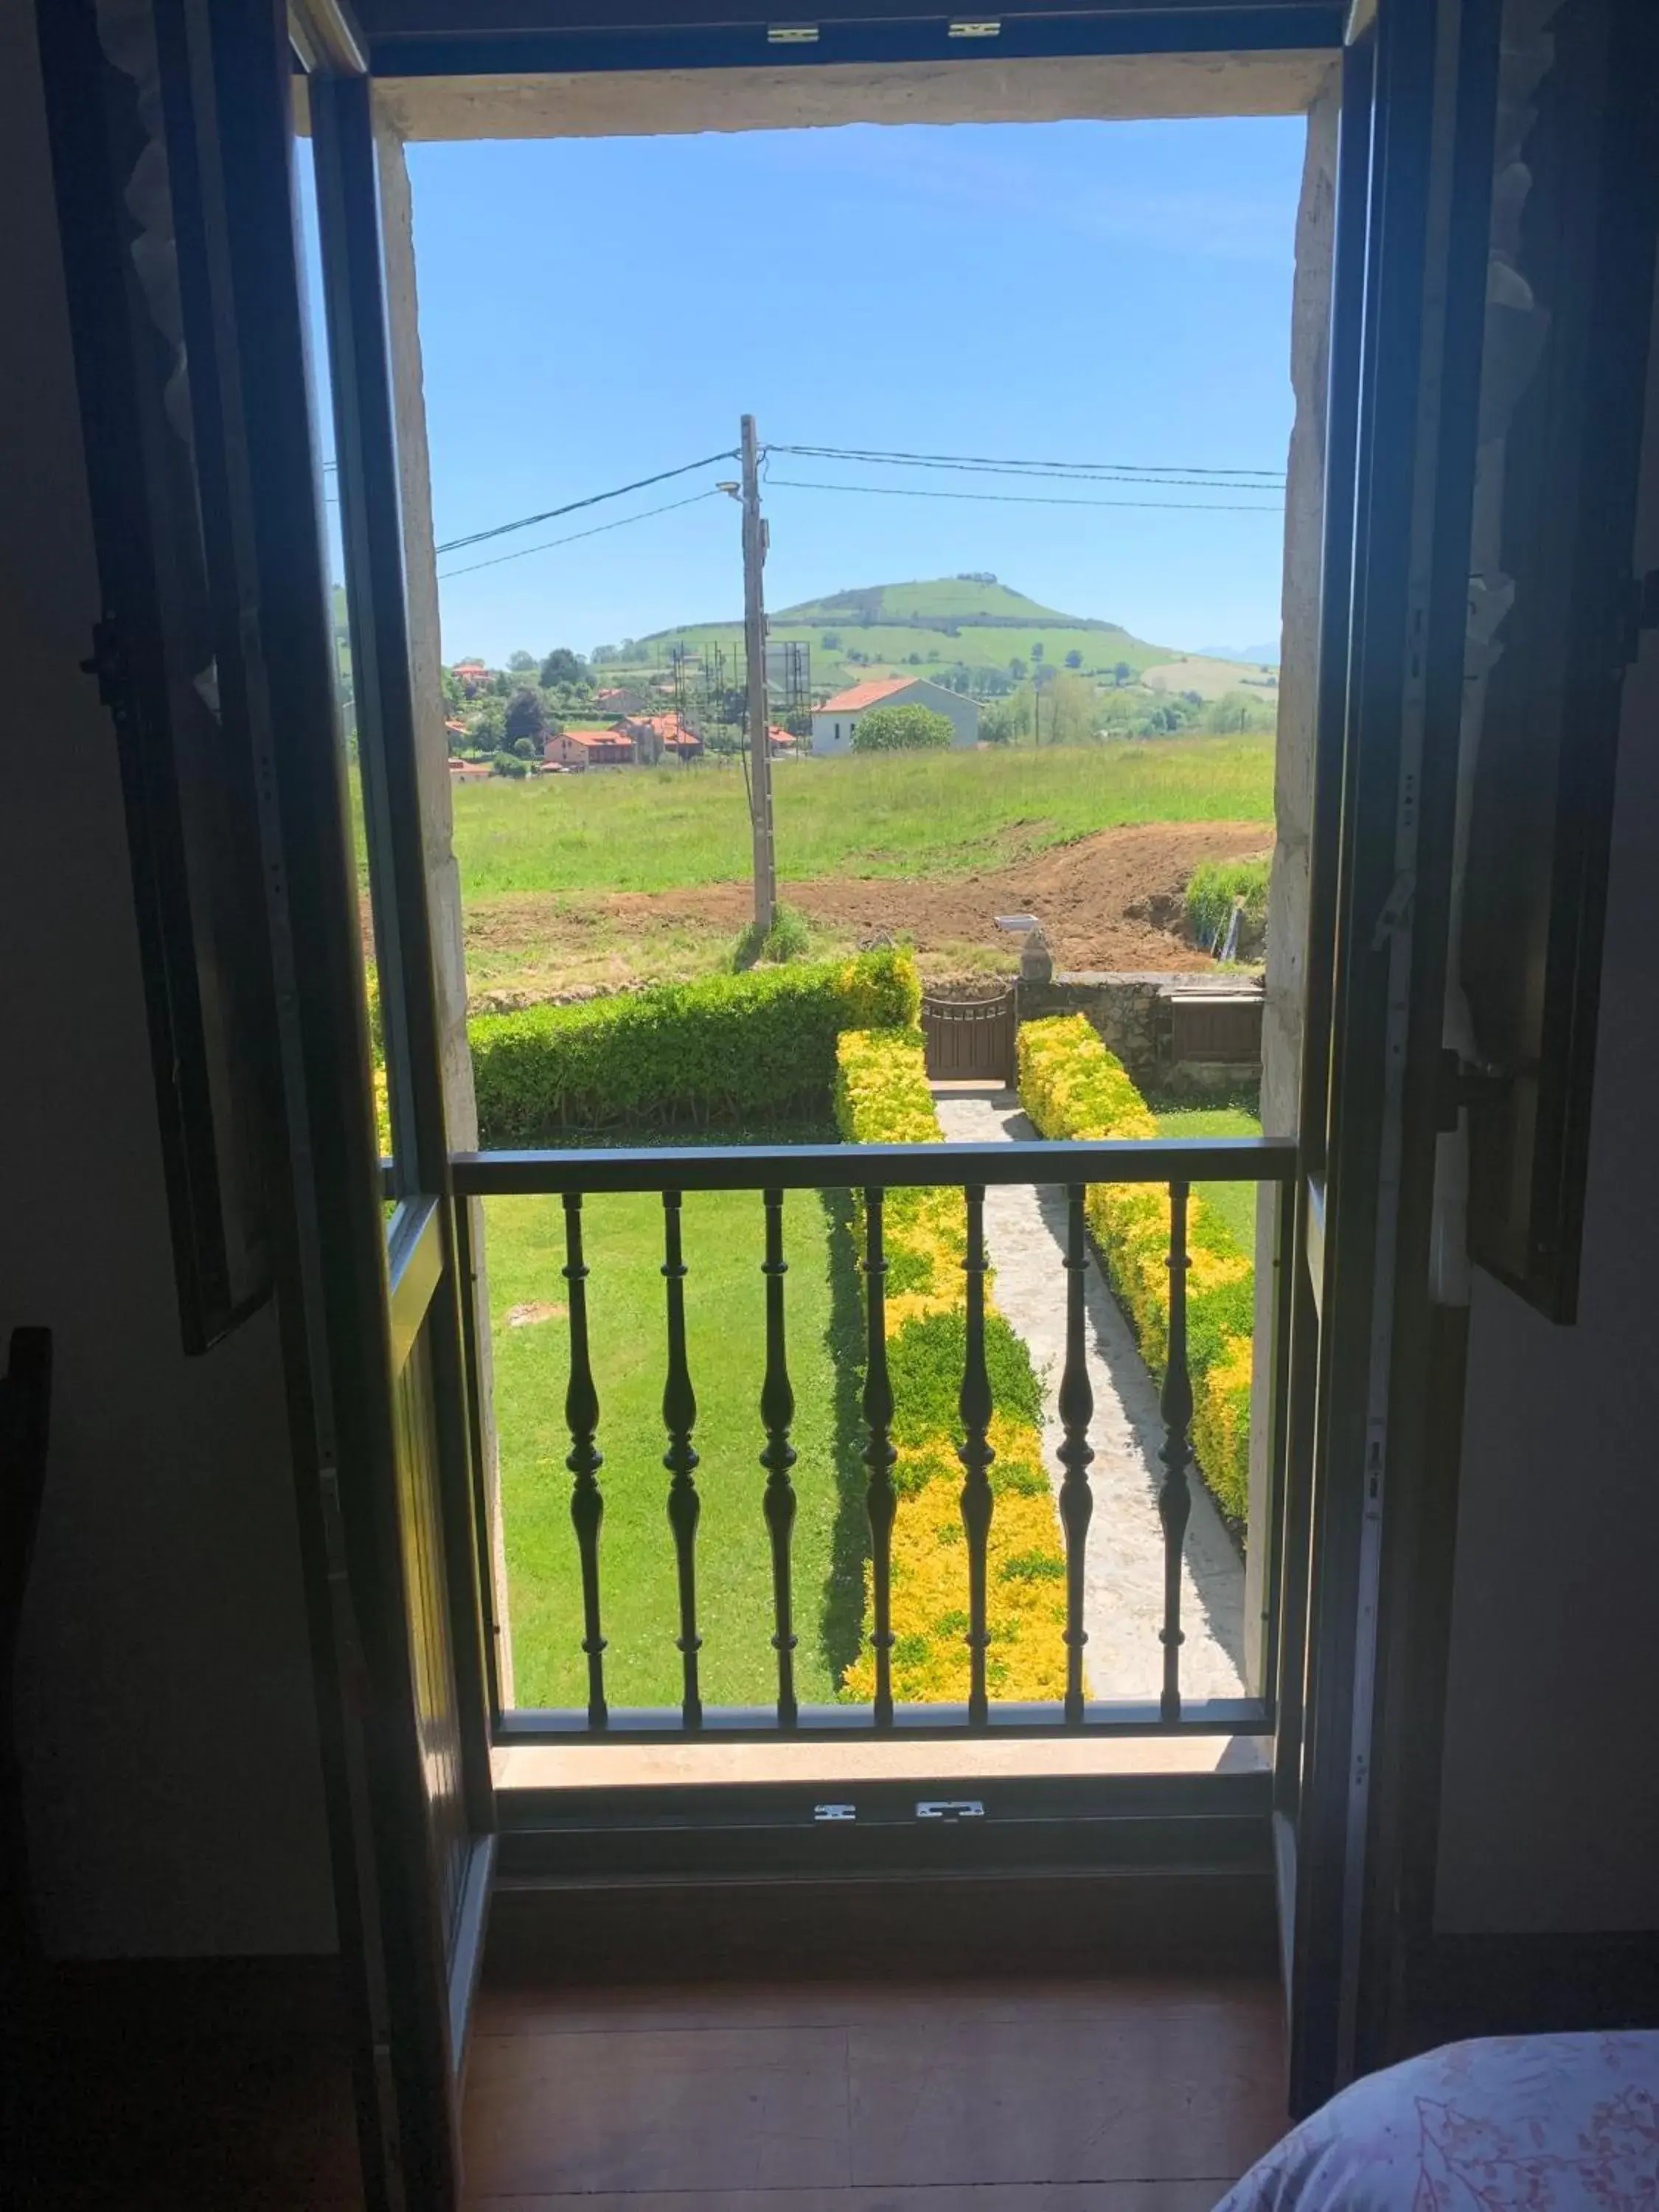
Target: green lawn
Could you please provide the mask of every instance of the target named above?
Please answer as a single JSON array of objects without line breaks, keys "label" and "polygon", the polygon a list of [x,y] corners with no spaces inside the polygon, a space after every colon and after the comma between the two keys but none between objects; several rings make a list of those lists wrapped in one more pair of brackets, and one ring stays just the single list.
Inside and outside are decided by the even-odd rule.
[{"label": "green lawn", "polygon": [[[1234,1103],[1208,1107],[1154,1108],[1159,1134],[1170,1138],[1261,1136],[1263,1127],[1257,1114],[1246,1105]],[[1252,1183],[1204,1183],[1194,1186],[1200,1197],[1228,1222],[1246,1253],[1255,1252],[1257,1188]]]},{"label": "green lawn", "polygon": [[[766,1703],[775,1692],[770,1568],[758,1455],[764,1440],[757,1407],[764,1359],[760,1194],[689,1194],[683,1206],[689,1360],[698,1404],[699,1598],[703,1697],[711,1704]],[[581,1705],[586,1696],[578,1559],[570,1518],[563,1401],[568,1371],[562,1206],[556,1198],[493,1200],[487,1208],[487,1250],[516,1701],[520,1706]],[[675,1553],[666,1516],[661,1409],[665,1357],[662,1206],[654,1196],[590,1199],[585,1208],[591,1339],[600,1407],[603,1601],[608,1696],[616,1705],[675,1704],[680,1693]],[[850,1239],[815,1194],[790,1194],[785,1213],[789,1366],[796,1398],[794,1484],[799,1501],[793,1544],[798,1692],[803,1699],[828,1700],[856,1644],[861,1610],[864,1471],[857,1459],[857,1292]],[[511,1310],[539,1304],[556,1307],[547,1317],[509,1326]]]},{"label": "green lawn", "polygon": [[[1032,853],[1111,826],[1158,821],[1272,820],[1274,738],[1266,734],[1120,741],[1087,747],[878,756],[781,765],[775,778],[780,875],[784,878],[946,875],[1012,864]],[[653,891],[744,878],[750,867],[750,831],[742,773],[709,763],[690,769],[634,769],[517,781],[490,779],[453,790],[455,841],[465,901],[514,891]]]}]

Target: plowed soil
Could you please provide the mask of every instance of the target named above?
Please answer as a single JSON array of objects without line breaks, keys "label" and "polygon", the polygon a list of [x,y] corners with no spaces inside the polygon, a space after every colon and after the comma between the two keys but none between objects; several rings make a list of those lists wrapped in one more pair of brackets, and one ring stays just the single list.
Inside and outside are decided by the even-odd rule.
[{"label": "plowed soil", "polygon": [[[1114,828],[1005,869],[912,882],[871,878],[785,882],[780,896],[813,923],[860,941],[903,936],[925,955],[969,945],[1013,951],[1016,942],[995,927],[998,915],[1035,914],[1047,932],[1057,966],[1069,969],[1200,970],[1212,963],[1185,937],[1182,898],[1186,880],[1200,860],[1258,855],[1271,848],[1271,832],[1260,823],[1158,823]],[[751,913],[749,887],[733,883],[660,892],[580,896],[538,892],[510,893],[475,903],[465,918],[468,946],[489,955],[492,966],[520,951],[543,968],[556,966],[560,951],[580,957],[599,935],[635,937],[647,947],[654,929],[737,934]]]}]

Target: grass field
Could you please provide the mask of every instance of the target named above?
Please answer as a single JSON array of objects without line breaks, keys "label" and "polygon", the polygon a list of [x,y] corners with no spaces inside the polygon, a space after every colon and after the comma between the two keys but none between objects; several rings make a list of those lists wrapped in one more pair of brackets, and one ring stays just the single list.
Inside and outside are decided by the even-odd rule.
[{"label": "grass field", "polygon": [[[1089,747],[893,755],[781,764],[775,781],[780,875],[784,878],[944,876],[1014,863],[1035,852],[1111,826],[1151,822],[1272,820],[1274,738],[1266,734],[1122,741]],[[465,901],[514,891],[653,891],[743,879],[750,870],[750,830],[742,772],[708,763],[690,769],[623,769],[515,781],[492,778],[453,790],[455,842]]]},{"label": "grass field", "polygon": [[[1260,1115],[1245,1103],[1231,1103],[1213,1107],[1154,1108],[1159,1134],[1170,1139],[1257,1136],[1263,1134]],[[1256,1186],[1245,1183],[1203,1183],[1194,1186],[1200,1198],[1227,1222],[1247,1254],[1255,1250],[1256,1213]]]},{"label": "grass field", "polygon": [[[487,1247],[516,1700],[521,1705],[579,1706],[586,1698],[578,1557],[571,1522],[563,1401],[568,1370],[562,1206],[556,1198],[492,1200],[488,1206]],[[764,1355],[760,1194],[688,1194],[684,1208],[689,1364],[698,1404],[699,1596],[703,1695],[710,1703],[766,1703],[775,1694],[770,1565],[758,1454],[764,1440],[757,1410]],[[591,1199],[585,1208],[591,1340],[600,1410],[603,1601],[608,1695],[614,1705],[673,1705],[680,1696],[675,1551],[665,1510],[669,1479],[661,1464],[665,1341],[661,1202],[643,1196]],[[798,1692],[803,1699],[826,1700],[854,1649],[860,1620],[864,1470],[856,1458],[859,1320],[850,1239],[815,1194],[790,1194],[785,1208],[789,1366],[796,1398],[794,1485],[799,1502],[793,1544]]]}]

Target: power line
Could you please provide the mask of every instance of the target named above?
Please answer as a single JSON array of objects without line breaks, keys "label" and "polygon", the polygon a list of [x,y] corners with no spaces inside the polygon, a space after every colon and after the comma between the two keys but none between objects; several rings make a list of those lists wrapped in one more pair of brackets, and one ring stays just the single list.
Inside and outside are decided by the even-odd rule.
[{"label": "power line", "polygon": [[439,544],[434,550],[440,556],[576,512],[684,475],[722,460],[736,458],[736,449],[726,449],[696,461],[653,474],[620,487]]},{"label": "power line", "polygon": [[805,489],[875,495],[1002,503],[1042,504],[1062,507],[1117,507],[1158,512],[1227,511],[1274,515],[1281,512],[1279,505],[1225,501],[1167,501],[1059,497],[1050,495],[1024,495],[990,492],[953,491],[932,487],[859,485],[768,477],[769,488]]},{"label": "power line", "polygon": [[719,486],[714,486],[681,500],[678,500],[566,536],[443,573],[437,580],[441,581],[516,560],[542,551],[568,544],[696,503],[720,494]]},{"label": "power line", "polygon": [[900,449],[845,448],[825,445],[772,443],[768,451],[808,458],[840,459],[884,465],[977,471],[1001,473],[1216,483],[1218,487],[1237,489],[1277,488],[1284,483],[1284,471],[1258,469],[1209,467],[1194,464],[1146,465],[1042,459],[1035,460],[971,455],[927,453]]}]

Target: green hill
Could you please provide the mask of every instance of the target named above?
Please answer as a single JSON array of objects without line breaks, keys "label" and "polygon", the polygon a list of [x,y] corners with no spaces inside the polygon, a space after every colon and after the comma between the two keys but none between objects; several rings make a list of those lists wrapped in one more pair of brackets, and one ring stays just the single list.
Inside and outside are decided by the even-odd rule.
[{"label": "green hill", "polygon": [[[913,670],[944,682],[957,670],[1008,670],[1012,661],[1073,669],[1110,683],[1121,665],[1137,678],[1146,668],[1181,658],[1180,653],[1139,640],[1117,624],[1049,609],[983,574],[846,589],[775,611],[769,620],[772,643],[796,642],[810,648],[811,689],[817,697],[862,678]],[[743,649],[740,622],[693,624],[639,638],[606,658],[606,669],[667,670],[677,647],[700,662],[706,648],[720,646],[729,659]]]}]

